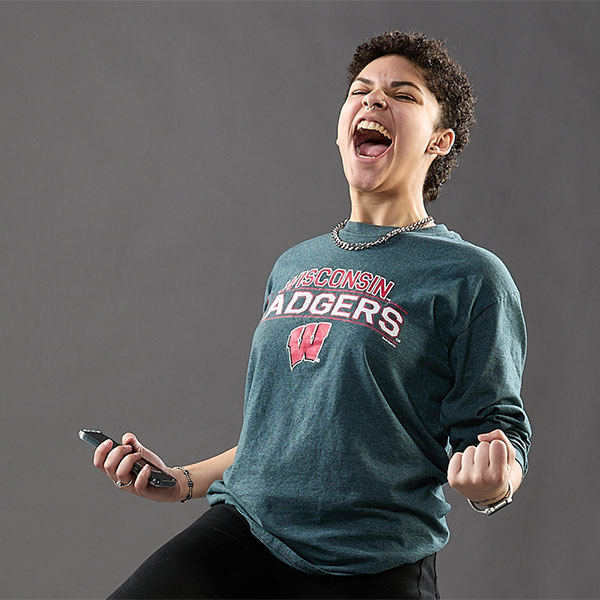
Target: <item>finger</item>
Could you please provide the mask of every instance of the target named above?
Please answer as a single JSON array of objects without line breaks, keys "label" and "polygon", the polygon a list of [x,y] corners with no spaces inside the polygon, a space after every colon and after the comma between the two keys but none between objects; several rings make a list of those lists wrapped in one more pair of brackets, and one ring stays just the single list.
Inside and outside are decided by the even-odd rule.
[{"label": "finger", "polygon": [[104,465],[106,458],[108,454],[112,448],[112,440],[108,439],[102,443],[95,449],[93,457],[93,465],[102,470],[104,470]]},{"label": "finger", "polygon": [[472,445],[466,448],[463,453],[462,465],[463,467],[468,466],[474,465],[475,461],[476,447]]},{"label": "finger", "polygon": [[504,442],[500,440],[493,440],[490,444],[490,469],[495,475],[502,476],[505,472],[508,465],[508,448]]},{"label": "finger", "polygon": [[134,465],[140,458],[140,453],[133,453],[124,457],[119,464],[116,470],[116,476],[118,480],[126,484],[130,481],[136,477],[132,470]]},{"label": "finger", "polygon": [[457,476],[461,471],[462,455],[461,451],[453,454],[450,460],[448,468],[448,480],[455,480]]},{"label": "finger", "polygon": [[476,469],[482,472],[486,472],[489,470],[490,462],[490,443],[486,442],[481,442],[477,447],[475,453],[474,462]]},{"label": "finger", "polygon": [[131,452],[131,446],[127,445],[120,445],[111,450],[108,455],[104,463],[104,469],[108,476],[115,481],[116,479],[116,470],[119,464],[124,457]]},{"label": "finger", "polygon": [[137,476],[135,481],[133,485],[135,489],[139,492],[141,492],[147,488],[149,484],[148,482],[150,477],[151,469],[148,464],[144,466],[144,467]]},{"label": "finger", "polygon": [[508,449],[508,453],[509,461],[515,460],[516,452],[514,447],[505,433],[502,429],[497,429],[485,434],[480,434],[479,438],[484,440],[490,442],[495,439],[497,439],[504,442]]}]

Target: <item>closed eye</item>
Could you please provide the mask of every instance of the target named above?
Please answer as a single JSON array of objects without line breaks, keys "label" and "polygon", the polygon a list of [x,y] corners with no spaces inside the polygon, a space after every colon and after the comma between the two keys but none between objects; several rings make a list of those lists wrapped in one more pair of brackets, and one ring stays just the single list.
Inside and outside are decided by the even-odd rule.
[{"label": "closed eye", "polygon": [[[413,98],[407,95],[401,94],[394,96],[397,98],[405,98],[410,100],[415,101]],[[368,93],[360,90],[359,90],[352,92],[351,95],[362,94]]]}]

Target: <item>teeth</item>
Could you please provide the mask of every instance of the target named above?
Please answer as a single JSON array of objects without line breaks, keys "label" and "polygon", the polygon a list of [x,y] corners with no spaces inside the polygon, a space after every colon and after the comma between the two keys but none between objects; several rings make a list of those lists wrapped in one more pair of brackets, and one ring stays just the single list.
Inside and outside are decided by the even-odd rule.
[{"label": "teeth", "polygon": [[380,132],[385,136],[391,140],[391,136],[385,127],[384,127],[378,123],[371,121],[363,120],[358,124],[356,129],[369,129],[376,130]]}]

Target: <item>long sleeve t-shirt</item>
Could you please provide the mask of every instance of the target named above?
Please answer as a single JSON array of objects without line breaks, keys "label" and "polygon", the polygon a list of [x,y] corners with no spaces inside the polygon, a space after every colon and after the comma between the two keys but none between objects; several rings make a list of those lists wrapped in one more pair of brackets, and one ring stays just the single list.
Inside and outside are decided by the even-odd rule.
[{"label": "long sleeve t-shirt", "polygon": [[[451,507],[443,494],[450,454],[478,445],[477,434],[502,428],[514,447],[525,477],[532,430],[520,394],[526,351],[526,329],[518,289],[504,263],[491,252],[462,239],[459,234],[441,225],[398,234],[384,243],[365,250],[349,251],[337,247],[328,233],[295,245],[279,256],[268,279],[262,316],[253,336],[246,381],[242,427],[235,461],[207,491],[208,504],[231,503],[247,520],[254,535],[280,560],[301,571],[316,574],[353,575],[379,572],[420,559],[445,547],[450,535],[445,518]],[[395,228],[350,221],[339,233],[341,239],[351,242],[372,240]]]}]

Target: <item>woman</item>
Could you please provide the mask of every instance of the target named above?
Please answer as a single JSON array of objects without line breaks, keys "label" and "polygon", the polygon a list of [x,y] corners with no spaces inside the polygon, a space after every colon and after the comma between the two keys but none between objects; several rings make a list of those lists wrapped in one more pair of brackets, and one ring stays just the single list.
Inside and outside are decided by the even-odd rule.
[{"label": "woman", "polygon": [[[426,214],[425,203],[434,201],[468,139],[475,101],[465,73],[447,54],[442,43],[415,32],[386,32],[359,45],[349,66],[348,89],[339,115],[337,140],[351,199],[351,216],[327,233],[296,245],[279,256],[268,279],[262,318],[254,334],[248,369],[240,445],[207,461],[171,469],[131,433],[123,435],[123,447],[100,446],[93,462],[125,491],[154,500],[175,502],[206,496],[211,509],[145,561],[110,598],[438,598],[435,555],[450,539],[445,517],[450,509],[441,487],[447,482],[477,509],[506,506],[526,473],[531,430],[519,393],[526,352],[526,333],[518,289],[503,262],[491,252],[468,242]],[[179,485],[169,491],[148,486],[148,471],[133,476],[132,465],[142,456],[176,477]]]}]

